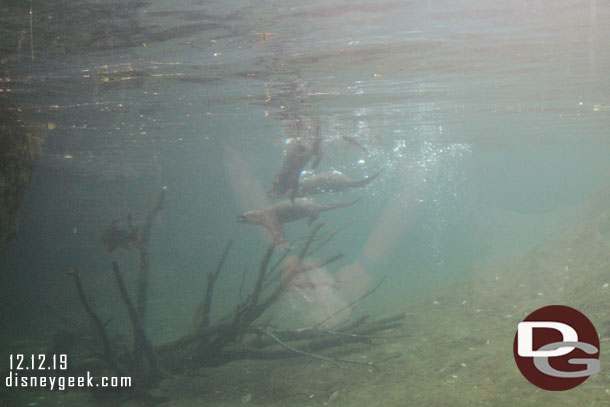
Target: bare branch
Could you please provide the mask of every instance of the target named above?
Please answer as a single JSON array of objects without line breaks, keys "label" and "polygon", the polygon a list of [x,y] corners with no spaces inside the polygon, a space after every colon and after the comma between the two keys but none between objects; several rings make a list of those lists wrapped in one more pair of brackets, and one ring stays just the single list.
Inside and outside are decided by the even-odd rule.
[{"label": "bare branch", "polygon": [[140,262],[138,267],[137,280],[137,285],[136,306],[141,319],[142,325],[145,326],[146,318],[147,295],[149,282],[148,281],[150,259],[148,251],[150,234],[152,223],[155,217],[162,208],[165,201],[167,187],[163,187],[158,195],[154,205],[148,213],[142,226],[139,240],[140,246]]},{"label": "bare branch", "polygon": [[279,274],[273,274],[276,269],[288,255],[288,254],[293,250],[289,248],[284,251],[280,257],[269,270],[269,271],[266,275],[265,280],[266,278],[266,287],[267,287],[274,281],[278,278]]},{"label": "bare branch", "polygon": [[258,332],[267,336],[268,336],[276,342],[285,348],[295,353],[326,361],[338,365],[338,362],[332,359],[319,355],[303,351],[292,347],[278,338],[270,332],[266,330],[262,329],[258,329]]},{"label": "bare branch", "polygon": [[73,277],[80,300],[89,316],[93,322],[97,330],[104,349],[104,355],[111,368],[119,375],[124,375],[115,358],[106,332],[105,325],[93,310],[86,299],[80,278],[78,269],[69,270],[67,274]]},{"label": "bare branch", "polygon": [[245,301],[244,297],[243,296],[243,291],[245,284],[246,279],[249,269],[247,268],[245,268],[242,274],[242,277],[239,289],[239,298],[241,302]]},{"label": "bare branch", "polygon": [[140,321],[138,313],[132,302],[120,273],[118,265],[115,260],[112,264],[113,274],[120,292],[123,301],[127,309],[131,322],[134,333],[134,353],[137,359],[140,352],[144,354],[148,360],[150,370],[149,375],[142,375],[152,382],[157,382],[160,378],[160,372],[157,357],[150,343],[146,337],[145,333]]},{"label": "bare branch", "polygon": [[208,327],[209,323],[211,307],[211,303],[213,294],[214,284],[220,273],[227,257],[230,249],[232,245],[232,239],[229,239],[218,264],[214,272],[209,272],[207,278],[207,284],[206,291],[203,303],[202,318],[200,326],[202,328]]},{"label": "bare branch", "polygon": [[386,277],[386,275],[385,274],[381,280],[378,283],[372,290],[366,292],[361,296],[355,300],[351,302],[328,317],[314,325],[312,328],[316,328],[322,325],[342,312],[347,309],[352,307],[361,301],[368,296],[374,293],[384,281]]},{"label": "bare branch", "polygon": [[363,362],[354,360],[344,359],[331,358],[308,352],[297,349],[289,345],[267,330],[262,329],[258,329],[259,332],[263,334],[268,336],[276,342],[287,349],[295,353],[329,362],[338,366],[341,364],[338,362],[356,364],[371,367],[375,367],[372,362]]},{"label": "bare branch", "polygon": [[257,304],[262,290],[262,287],[269,262],[273,254],[274,250],[274,246],[270,245],[263,259],[259,268],[259,274],[256,283],[255,287],[252,294],[251,303],[255,305]]},{"label": "bare branch", "polygon": [[346,229],[350,226],[358,222],[355,220],[350,222],[345,225],[334,230],[330,231],[325,235],[327,236],[320,236],[319,241],[319,242],[309,253],[310,255],[313,254],[318,251],[328,243],[330,242],[335,235]]},{"label": "bare branch", "polygon": [[310,234],[307,241],[299,255],[299,259],[301,260],[309,253],[307,253],[312,241],[316,234],[324,224],[325,223],[320,223],[315,226],[315,227]]}]

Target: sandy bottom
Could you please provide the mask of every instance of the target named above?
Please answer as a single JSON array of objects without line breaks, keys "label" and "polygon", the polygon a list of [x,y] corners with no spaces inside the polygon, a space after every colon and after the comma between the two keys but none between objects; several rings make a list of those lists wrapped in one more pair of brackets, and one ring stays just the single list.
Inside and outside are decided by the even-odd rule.
[{"label": "sandy bottom", "polygon": [[[402,406],[610,406],[610,348],[606,340],[610,335],[610,221],[601,210],[589,223],[551,243],[536,249],[523,258],[506,264],[480,267],[439,289],[408,298],[395,310],[408,312],[403,327],[382,333],[388,338],[377,338],[373,346],[357,344],[322,354],[366,362],[388,359],[374,367],[356,364],[335,364],[303,356],[281,361],[239,361],[214,369],[202,369],[193,373],[164,379],[157,393],[170,400],[159,405],[170,407],[213,406]],[[563,304],[571,306],[586,314],[596,327],[602,340],[601,359],[602,371],[572,391],[548,392],[531,385],[519,372],[513,359],[512,344],[517,324],[534,309],[551,304]],[[152,402],[94,400],[90,393],[81,391],[56,392],[18,389],[0,395],[0,404],[20,406],[157,405]]]}]

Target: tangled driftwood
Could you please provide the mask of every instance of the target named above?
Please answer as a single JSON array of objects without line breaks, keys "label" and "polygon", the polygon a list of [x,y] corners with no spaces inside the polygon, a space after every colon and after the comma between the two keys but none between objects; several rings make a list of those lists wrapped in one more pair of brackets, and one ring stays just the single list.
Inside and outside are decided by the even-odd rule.
[{"label": "tangled driftwood", "polygon": [[316,352],[354,342],[370,343],[377,337],[376,333],[401,325],[404,314],[382,319],[372,320],[365,316],[353,321],[333,325],[332,321],[339,314],[354,307],[363,299],[376,291],[383,279],[373,288],[313,327],[300,329],[281,329],[262,322],[262,316],[286,293],[294,279],[311,269],[328,265],[343,257],[343,253],[336,253],[316,262],[304,262],[307,258],[324,247],[336,234],[348,226],[320,233],[324,225],[318,224],[307,237],[293,242],[294,246],[277,255],[275,247],[270,246],[262,258],[254,284],[229,315],[216,321],[211,320],[210,316],[214,300],[215,284],[221,273],[232,248],[232,240],[228,242],[214,270],[208,272],[207,283],[200,306],[197,311],[198,322],[194,328],[179,339],[153,347],[145,334],[146,291],[148,284],[148,239],[154,217],[162,207],[166,190],[162,190],[143,227],[142,245],[137,283],[137,304],[133,303],[123,280],[117,262],[112,262],[112,270],[121,298],[127,309],[133,332],[133,346],[129,351],[117,352],[113,349],[104,324],[89,304],[83,291],[78,271],[69,272],[75,282],[79,297],[87,313],[93,322],[104,349],[99,360],[118,375],[131,374],[137,387],[143,389],[155,387],[165,373],[178,373],[186,370],[221,365],[237,359],[278,359],[299,356],[307,356],[337,364],[344,363],[362,364],[375,368],[377,362],[364,362],[321,355]]}]

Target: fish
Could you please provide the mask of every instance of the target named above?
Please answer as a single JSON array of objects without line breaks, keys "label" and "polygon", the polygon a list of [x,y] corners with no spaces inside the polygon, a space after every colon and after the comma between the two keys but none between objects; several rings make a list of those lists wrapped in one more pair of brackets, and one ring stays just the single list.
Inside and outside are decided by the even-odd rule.
[{"label": "fish", "polygon": [[281,244],[285,244],[286,239],[281,224],[288,223],[307,218],[309,225],[318,219],[320,212],[346,207],[353,205],[361,199],[359,198],[350,202],[345,203],[325,204],[319,204],[308,198],[298,198],[293,201],[287,200],[283,201],[262,209],[248,211],[242,214],[237,217],[237,222],[257,225],[266,228],[271,235],[274,246]]},{"label": "fish", "polygon": [[136,248],[141,249],[142,247],[138,237],[139,227],[134,227],[131,219],[131,215],[127,215],[127,229],[120,227],[120,220],[113,220],[111,224],[105,229],[101,239],[104,246],[109,252],[117,251],[118,253],[122,253],[121,248],[128,251],[132,250],[130,244],[133,244]]}]

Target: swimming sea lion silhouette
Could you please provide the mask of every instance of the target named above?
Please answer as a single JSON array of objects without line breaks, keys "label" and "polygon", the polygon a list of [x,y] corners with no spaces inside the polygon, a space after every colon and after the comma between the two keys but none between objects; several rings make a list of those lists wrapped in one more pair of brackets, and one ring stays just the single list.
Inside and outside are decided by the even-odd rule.
[{"label": "swimming sea lion silhouette", "polygon": [[270,198],[275,199],[287,194],[294,201],[299,179],[304,168],[314,155],[315,158],[311,166],[314,170],[322,159],[321,138],[320,134],[321,132],[319,122],[316,122],[308,135],[292,137],[287,143],[286,150],[286,154],[281,166],[280,170],[276,176],[271,189],[266,193]]},{"label": "swimming sea lion silhouette", "polygon": [[385,169],[382,169],[373,174],[358,180],[353,180],[342,173],[338,171],[333,171],[316,174],[311,175],[300,181],[296,194],[297,197],[301,197],[318,194],[326,192],[343,192],[350,188],[362,187],[370,183],[382,173]]},{"label": "swimming sea lion silhouette", "polygon": [[286,239],[281,226],[282,224],[296,221],[307,217],[309,225],[318,219],[320,212],[328,211],[334,209],[351,206],[361,199],[359,198],[351,202],[330,204],[319,204],[310,199],[304,198],[300,198],[293,201],[285,200],[263,209],[249,211],[237,217],[237,222],[252,224],[261,226],[267,229],[271,234],[273,241],[272,245],[284,244]]}]

